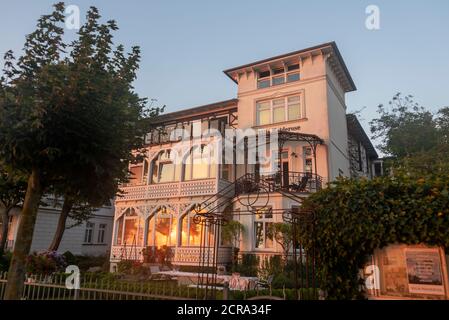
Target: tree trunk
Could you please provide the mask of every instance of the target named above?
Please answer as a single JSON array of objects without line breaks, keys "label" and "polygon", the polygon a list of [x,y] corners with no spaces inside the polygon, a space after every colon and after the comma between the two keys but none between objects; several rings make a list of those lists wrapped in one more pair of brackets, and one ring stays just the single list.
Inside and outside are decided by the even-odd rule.
[{"label": "tree trunk", "polygon": [[11,207],[7,207],[2,209],[1,210],[2,228],[1,232],[0,241],[0,257],[4,254],[6,242],[8,237],[9,219],[9,213],[12,208]]},{"label": "tree trunk", "polygon": [[35,223],[40,200],[43,192],[41,184],[41,176],[39,170],[34,167],[28,181],[28,185],[23,207],[21,212],[13,254],[8,274],[8,280],[4,300],[17,300],[21,299],[23,293],[26,270],[26,260],[30,250],[31,246]]},{"label": "tree trunk", "polygon": [[72,209],[74,203],[72,199],[68,197],[65,197],[64,200],[63,206],[60,214],[56,231],[53,239],[48,249],[50,251],[57,251],[61,242],[66,226],[66,222],[69,214]]}]

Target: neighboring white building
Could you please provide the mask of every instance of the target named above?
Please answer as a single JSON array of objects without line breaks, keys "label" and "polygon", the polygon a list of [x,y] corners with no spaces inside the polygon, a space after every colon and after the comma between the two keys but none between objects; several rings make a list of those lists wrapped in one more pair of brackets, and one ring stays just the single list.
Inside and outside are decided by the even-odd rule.
[{"label": "neighboring white building", "polygon": [[[69,218],[66,224],[67,228],[64,233],[58,252],[61,253],[68,251],[76,255],[87,255],[96,256],[109,254],[111,245],[112,232],[114,211],[113,207],[104,207],[94,213],[91,219],[77,226],[70,228],[75,223]],[[32,241],[31,252],[39,252],[47,250],[55,234],[56,228],[58,222],[60,209],[55,209],[50,206],[46,207],[41,207],[38,212]],[[12,251],[17,234],[17,227],[20,220],[20,209],[14,209],[10,214],[8,238],[7,243],[7,249]]]},{"label": "neighboring white building", "polygon": [[[357,90],[336,45],[332,42],[229,69],[223,72],[238,86],[237,98],[159,116],[153,123],[155,128],[147,135],[147,157],[143,163],[130,165],[135,178],[122,189],[127,193],[115,200],[114,232],[111,253],[111,270],[122,259],[143,260],[142,250],[166,245],[174,250],[173,265],[198,265],[200,256],[206,252],[221,264],[230,262],[232,249],[220,240],[217,248],[210,247],[205,239],[220,239],[209,226],[203,230],[197,222],[198,212],[219,215],[229,212],[246,227],[237,244],[241,252],[265,256],[282,253],[281,247],[267,237],[267,229],[272,223],[284,221],[282,215],[273,213],[294,210],[301,206],[301,200],[340,176],[350,176],[354,167],[359,175],[371,176],[372,161],[378,156],[357,120],[346,114],[345,93]],[[227,129],[252,129],[279,130],[280,136],[279,150],[274,153],[267,151],[267,156],[273,160],[267,164],[250,164],[246,161],[242,164],[204,164],[201,160],[210,158],[215,152],[206,145],[213,139],[201,133],[214,128],[222,133]],[[183,156],[184,164],[175,164],[170,156],[181,137],[190,141],[190,148]],[[245,189],[244,182],[247,177],[266,191],[259,193]],[[247,156],[247,148],[234,151],[234,159]],[[184,137],[171,135],[174,129],[183,129],[186,133]],[[355,145],[357,150],[354,158],[351,150]]]}]

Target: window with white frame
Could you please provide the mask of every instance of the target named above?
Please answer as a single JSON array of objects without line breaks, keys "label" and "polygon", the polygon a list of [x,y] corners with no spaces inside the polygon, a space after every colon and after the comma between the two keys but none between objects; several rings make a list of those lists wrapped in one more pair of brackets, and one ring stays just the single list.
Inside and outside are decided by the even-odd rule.
[{"label": "window with white frame", "polygon": [[156,158],[152,162],[151,168],[152,172],[152,176],[151,181],[153,183],[164,183],[176,181],[179,181],[181,169],[180,165],[176,165],[171,157],[171,150],[165,150],[160,152]]},{"label": "window with white frame", "polygon": [[87,222],[86,225],[84,241],[84,243],[92,243],[93,237],[93,235],[95,224],[91,222]]},{"label": "window with white frame", "polygon": [[299,64],[292,64],[286,66],[278,67],[268,70],[263,70],[258,72],[257,77],[257,88],[262,89],[270,87],[300,80]]},{"label": "window with white frame", "polygon": [[144,225],[145,223],[143,218],[138,216],[136,211],[132,208],[128,208],[120,218],[116,222],[116,229],[115,244],[118,245],[139,245],[139,246],[143,244]]},{"label": "window with white frame", "polygon": [[105,242],[105,236],[106,228],[106,224],[99,224],[99,228],[98,232],[97,243],[102,244]]},{"label": "window with white frame", "polygon": [[201,245],[201,235],[210,243],[214,243],[214,230],[213,226],[206,225],[203,220],[199,223],[195,220],[195,216],[198,212],[192,209],[181,218],[180,223],[180,245],[183,246],[197,247]]},{"label": "window with white frame", "polygon": [[218,165],[214,156],[214,149],[212,144],[207,145],[197,145],[192,147],[186,157],[184,161],[184,180],[188,180],[203,179],[212,178],[216,177],[216,173]]},{"label": "window with white frame", "polygon": [[254,228],[254,237],[255,249],[269,249],[273,248],[273,239],[270,239],[269,235],[269,231],[273,226],[273,214],[271,208],[264,208],[262,209],[258,209],[255,215]]},{"label": "window with white frame", "polygon": [[301,99],[300,95],[296,95],[275,99],[256,102],[256,119],[257,125],[266,125],[274,123],[278,123],[287,121],[296,120],[304,117],[301,110]]},{"label": "window with white frame", "polygon": [[146,224],[146,246],[156,247],[167,246],[176,246],[177,242],[178,228],[178,220],[176,215],[166,207],[161,207],[152,215],[147,219]]}]

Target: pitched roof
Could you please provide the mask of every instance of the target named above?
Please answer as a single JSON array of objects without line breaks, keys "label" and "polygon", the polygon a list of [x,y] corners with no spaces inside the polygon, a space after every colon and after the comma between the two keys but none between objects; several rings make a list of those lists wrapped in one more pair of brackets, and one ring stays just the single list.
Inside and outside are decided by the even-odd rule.
[{"label": "pitched roof", "polygon": [[334,57],[336,58],[336,62],[341,68],[344,75],[348,82],[347,92],[354,91],[357,89],[347,67],[335,42],[334,41],[315,46],[284,54],[261,60],[257,61],[247,64],[225,70],[223,72],[232,80],[237,83],[235,79],[231,75],[231,73],[241,69],[245,69],[269,62],[271,61],[283,59],[292,56],[299,55],[317,50],[330,49],[330,52],[334,53]]},{"label": "pitched roof", "polygon": [[166,122],[177,121],[184,119],[188,119],[203,115],[208,113],[217,112],[228,110],[237,109],[237,105],[238,99],[230,99],[200,106],[190,108],[164,114],[162,114],[156,117],[151,121],[153,124],[157,124]]}]

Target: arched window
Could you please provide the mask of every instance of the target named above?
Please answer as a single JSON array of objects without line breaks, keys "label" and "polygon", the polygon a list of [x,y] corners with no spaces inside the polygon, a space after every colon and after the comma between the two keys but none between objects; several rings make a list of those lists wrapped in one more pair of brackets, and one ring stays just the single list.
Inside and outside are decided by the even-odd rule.
[{"label": "arched window", "polygon": [[217,166],[216,160],[214,156],[214,149],[212,145],[198,145],[192,147],[184,160],[184,180],[189,180],[202,179],[213,178],[216,176]]},{"label": "arched window", "polygon": [[165,207],[160,207],[156,213],[149,217],[147,221],[147,230],[146,245],[151,246],[160,247],[164,245],[169,246],[176,246],[177,242],[177,236],[178,232],[177,223],[178,222],[176,216]]},{"label": "arched window", "polygon": [[144,220],[137,215],[136,211],[132,208],[128,208],[122,216],[117,220],[116,225],[116,234],[115,241],[116,245],[137,246],[143,246]]},{"label": "arched window", "polygon": [[157,155],[153,160],[151,164],[152,177],[151,178],[151,183],[164,183],[168,182],[179,181],[180,173],[180,166],[173,163],[173,159],[171,157],[171,150],[164,150]]},{"label": "arched window", "polygon": [[[202,234],[201,231],[203,227],[203,238],[210,242],[212,247],[214,242],[214,237],[213,226],[209,227],[200,223],[195,223],[194,218],[196,211],[192,209],[182,217],[180,221],[181,239],[181,246],[201,246],[201,238]],[[204,232],[208,232],[206,236],[204,236]]]}]

